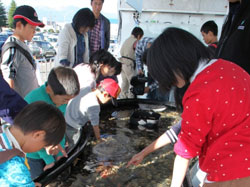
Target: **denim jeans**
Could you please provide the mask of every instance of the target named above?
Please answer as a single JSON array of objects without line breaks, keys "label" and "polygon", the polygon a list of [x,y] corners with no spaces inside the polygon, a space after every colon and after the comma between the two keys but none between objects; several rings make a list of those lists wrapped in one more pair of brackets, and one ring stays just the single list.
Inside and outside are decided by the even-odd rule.
[{"label": "denim jeans", "polygon": [[147,95],[147,99],[150,99],[159,101],[168,102],[169,100],[169,93],[166,93],[164,94],[160,92],[159,88],[158,88],[154,90],[153,91],[148,93]]},{"label": "denim jeans", "polygon": [[45,163],[42,159],[38,159],[28,158],[27,156],[28,163],[30,167],[30,171],[32,180],[33,180],[37,177],[43,172],[43,168],[45,167]]}]

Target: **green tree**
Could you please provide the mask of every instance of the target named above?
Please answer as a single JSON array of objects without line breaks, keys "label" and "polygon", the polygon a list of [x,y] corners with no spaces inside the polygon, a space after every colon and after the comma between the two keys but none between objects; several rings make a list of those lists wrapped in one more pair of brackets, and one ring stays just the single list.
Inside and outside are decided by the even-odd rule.
[{"label": "green tree", "polygon": [[54,30],[53,29],[49,29],[48,32],[50,33],[54,33]]},{"label": "green tree", "polygon": [[11,3],[10,8],[8,14],[8,24],[10,28],[13,28],[13,20],[14,22],[13,15],[14,11],[15,13],[16,8],[16,4],[14,0],[12,0]]},{"label": "green tree", "polygon": [[1,1],[1,0],[0,1],[0,28],[6,26],[7,26],[7,21],[6,12],[4,7]]}]

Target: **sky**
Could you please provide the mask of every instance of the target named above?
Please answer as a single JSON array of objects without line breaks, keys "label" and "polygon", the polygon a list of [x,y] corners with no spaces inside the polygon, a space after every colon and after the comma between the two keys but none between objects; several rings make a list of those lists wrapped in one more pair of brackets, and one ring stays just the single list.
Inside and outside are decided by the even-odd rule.
[{"label": "sky", "polygon": [[[91,9],[90,2],[90,0],[15,0],[17,6],[24,5],[29,5],[33,7],[37,12],[39,19],[42,20],[44,16],[45,18],[46,16],[48,20],[59,22],[71,22],[73,15],[81,8],[87,7]],[[105,0],[103,5],[102,12],[104,15],[110,19],[118,19],[117,16],[117,0]],[[1,0],[1,1],[5,7],[7,12],[8,12],[11,2],[11,0]]]}]

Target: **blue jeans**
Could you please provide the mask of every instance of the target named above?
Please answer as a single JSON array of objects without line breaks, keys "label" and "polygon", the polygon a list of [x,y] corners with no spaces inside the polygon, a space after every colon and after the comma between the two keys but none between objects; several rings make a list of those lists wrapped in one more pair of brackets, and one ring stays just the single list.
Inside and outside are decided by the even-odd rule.
[{"label": "blue jeans", "polygon": [[28,163],[30,167],[30,172],[32,180],[33,180],[37,177],[43,172],[43,168],[45,167],[45,163],[42,159],[38,159],[28,158],[27,156]]},{"label": "blue jeans", "polygon": [[169,100],[169,93],[162,94],[159,89],[158,87],[157,89],[153,90],[153,91],[148,93],[147,95],[147,99],[150,99],[159,101],[168,102]]}]

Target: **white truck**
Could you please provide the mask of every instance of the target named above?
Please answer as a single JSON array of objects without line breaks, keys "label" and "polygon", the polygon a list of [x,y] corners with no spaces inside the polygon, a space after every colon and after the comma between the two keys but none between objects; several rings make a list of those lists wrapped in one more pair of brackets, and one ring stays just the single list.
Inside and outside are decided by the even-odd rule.
[{"label": "white truck", "polygon": [[157,37],[165,28],[170,27],[176,27],[184,29],[192,33],[201,40],[200,28],[203,23],[209,20],[213,20],[217,23],[219,30],[219,36],[220,34],[222,25],[224,21],[225,16],[228,10],[228,0],[118,0],[118,12],[119,20],[118,39],[118,43],[122,44],[124,40],[130,36],[132,29],[136,26],[140,26],[144,31],[144,36],[153,37]]},{"label": "white truck", "polygon": [[[218,26],[218,38],[220,35],[222,26],[224,21],[227,14],[229,5],[228,0],[118,0],[118,10],[119,22],[117,40],[117,45],[116,49],[113,53],[116,57],[120,57],[120,48],[123,43],[131,34],[132,29],[136,26],[141,27],[144,31],[144,37],[151,37],[155,38],[160,34],[168,27],[176,27],[184,29],[190,32],[198,38],[203,42],[201,32],[200,34],[200,29],[203,23],[207,21],[212,20],[216,22]],[[169,101],[174,103],[173,93],[171,90]],[[143,69],[147,72],[147,66]],[[138,96],[141,98],[145,98],[145,94],[144,96]]]}]

